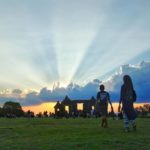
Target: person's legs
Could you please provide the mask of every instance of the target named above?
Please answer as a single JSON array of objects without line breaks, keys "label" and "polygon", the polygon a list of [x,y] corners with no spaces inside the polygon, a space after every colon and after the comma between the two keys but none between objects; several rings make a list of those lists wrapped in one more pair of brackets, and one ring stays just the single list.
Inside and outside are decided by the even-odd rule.
[{"label": "person's legs", "polygon": [[129,120],[126,114],[124,112],[123,116],[124,120],[124,127],[126,132],[129,132]]},{"label": "person's legs", "polygon": [[101,126],[104,127],[105,122],[105,118],[102,116],[101,122]]},{"label": "person's legs", "polygon": [[104,122],[105,122],[104,127],[107,128],[108,126],[107,121],[107,117],[105,115]]},{"label": "person's legs", "polygon": [[107,120],[106,116],[102,116],[102,119],[101,126],[106,128],[108,126],[107,121]]},{"label": "person's legs", "polygon": [[135,120],[130,120],[130,122],[134,131],[136,131],[136,124]]}]

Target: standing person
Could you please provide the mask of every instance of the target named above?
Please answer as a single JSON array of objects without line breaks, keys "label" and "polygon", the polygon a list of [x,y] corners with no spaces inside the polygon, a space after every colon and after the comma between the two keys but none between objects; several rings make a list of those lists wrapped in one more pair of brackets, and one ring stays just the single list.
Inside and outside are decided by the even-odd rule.
[{"label": "standing person", "polygon": [[108,107],[108,101],[110,103],[112,111],[113,111],[112,102],[111,104],[109,93],[103,90],[105,89],[104,85],[100,85],[100,90],[97,94],[97,103],[99,107],[102,118],[101,122],[101,126],[106,128],[108,125],[107,121]]},{"label": "standing person", "polygon": [[131,131],[129,129],[129,123],[133,124],[132,125],[133,130],[136,130],[136,127],[135,120],[137,116],[136,112],[135,111],[133,106],[133,102],[137,101],[136,100],[136,95],[135,91],[133,87],[132,81],[129,75],[125,75],[123,78],[124,83],[121,87],[120,98],[118,109],[119,113],[121,109],[121,104],[122,102],[122,107],[124,122],[125,131],[127,132]]}]

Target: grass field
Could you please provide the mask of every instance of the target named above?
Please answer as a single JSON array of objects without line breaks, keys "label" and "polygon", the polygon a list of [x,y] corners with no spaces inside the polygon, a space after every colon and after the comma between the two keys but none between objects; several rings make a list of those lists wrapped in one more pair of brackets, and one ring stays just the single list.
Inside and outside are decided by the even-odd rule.
[{"label": "grass field", "polygon": [[101,128],[99,123],[99,119],[94,118],[92,119],[85,119],[81,118],[75,119],[62,119],[42,118],[38,118],[28,119],[24,118],[14,119],[10,119],[0,118],[0,150],[108,150],[150,150],[150,119],[137,119],[137,131],[133,132],[125,133],[123,127],[122,120],[115,120],[109,119],[109,128]]}]

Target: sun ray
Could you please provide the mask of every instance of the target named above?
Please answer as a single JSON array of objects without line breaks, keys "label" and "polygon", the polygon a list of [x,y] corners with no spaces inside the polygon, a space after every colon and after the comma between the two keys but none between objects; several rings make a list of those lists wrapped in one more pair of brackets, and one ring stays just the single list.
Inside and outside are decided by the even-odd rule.
[{"label": "sun ray", "polygon": [[39,1],[36,3],[25,1],[16,3],[12,2],[9,4],[5,2],[1,3],[0,10],[0,48],[1,88],[5,85],[4,87],[8,86],[13,87],[31,88],[52,87],[53,84],[59,82],[60,86],[67,86],[71,81],[75,82],[76,81],[81,84],[86,80],[88,82],[94,78],[100,78],[112,70],[125,63],[127,63],[150,47],[149,43],[150,35],[149,25],[150,23],[148,16],[149,12],[149,2],[136,2],[136,6],[134,2],[129,3],[126,1],[121,2],[115,1],[100,1],[96,0],[92,1],[68,1],[65,3],[59,0],[57,1],[49,1],[43,2]]}]

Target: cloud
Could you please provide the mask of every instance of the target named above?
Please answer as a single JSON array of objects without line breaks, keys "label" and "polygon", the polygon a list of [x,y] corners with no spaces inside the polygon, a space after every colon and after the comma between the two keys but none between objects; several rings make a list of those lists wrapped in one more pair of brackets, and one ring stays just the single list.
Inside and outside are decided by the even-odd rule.
[{"label": "cloud", "polygon": [[15,89],[11,92],[15,94],[19,94],[19,96],[22,92],[23,91],[19,89]]},{"label": "cloud", "polygon": [[150,71],[150,62],[146,62],[142,61],[139,65],[125,65],[121,66],[119,70],[117,71],[115,75],[113,75],[106,81],[104,81],[104,83],[108,89],[109,89],[112,96],[112,98],[114,101],[119,99],[120,89],[121,85],[123,82],[122,80],[124,75],[126,74],[130,75],[133,81],[133,84],[137,94],[137,102],[150,102],[150,93],[149,95],[150,87],[150,75],[149,77]]},{"label": "cloud", "polygon": [[[21,94],[22,92],[21,90],[17,89],[12,90],[12,95],[11,95],[9,90],[5,91],[6,96],[1,94],[0,97],[0,101],[3,103],[10,100],[19,102],[23,105],[31,105],[44,102],[52,101],[63,100],[66,95],[67,95],[72,99],[89,99],[93,96],[96,97],[96,95],[99,89],[99,85],[102,83],[105,85],[106,90],[110,92],[111,99],[114,103],[119,101],[120,92],[120,88],[123,82],[122,80],[124,75],[126,74],[130,75],[133,81],[134,87],[137,93],[137,102],[150,102],[150,93],[149,95],[150,87],[150,76],[149,78],[150,70],[150,62],[144,62],[144,61],[137,65],[131,65],[129,64],[120,66],[120,67],[117,71],[116,69],[116,73],[111,76],[106,80],[102,82],[98,79],[94,79],[94,80],[82,86],[74,83],[70,83],[66,88],[62,87],[59,87],[59,84],[55,85],[53,89],[51,90],[45,87],[40,90],[40,92],[37,92],[33,91],[27,94],[22,98],[14,97],[13,93],[17,94]],[[9,97],[8,95],[9,92]]]},{"label": "cloud", "polygon": [[141,53],[146,49],[150,47],[149,41],[150,37],[150,21],[149,17],[150,11],[149,7],[150,1],[137,1],[133,0],[132,2],[128,0],[124,1],[116,1],[112,0],[108,1],[92,0],[83,0],[69,1],[65,2],[61,0],[53,1],[54,0],[44,1],[23,1],[15,0],[18,2],[1,2],[0,9],[0,59],[1,61],[0,66],[1,70],[0,89],[11,88],[16,88],[18,87],[24,89],[33,88],[39,89],[43,87],[51,87],[54,82],[59,81],[64,84],[74,81],[81,84],[84,79],[90,81],[104,75],[118,66],[127,62],[137,55],[141,58]]},{"label": "cloud", "polygon": [[87,83],[86,85],[82,86],[79,85],[74,83],[70,83],[66,88],[57,86],[54,87],[53,90],[49,90],[49,89],[45,87],[41,89],[39,93],[34,91],[31,92],[25,95],[25,97],[16,98],[18,97],[14,96],[14,93],[21,93],[21,91],[17,90],[18,89],[13,90],[11,95],[9,97],[1,96],[0,99],[3,103],[10,100],[19,102],[23,105],[31,105],[40,103],[45,102],[52,101],[63,100],[66,95],[67,95],[72,99],[89,99],[93,96],[95,96],[98,90],[99,84],[102,82],[97,79],[95,79],[92,81]]},{"label": "cloud", "polygon": [[65,95],[67,95],[72,99],[88,99],[92,97],[90,96],[95,96],[96,92],[97,92],[98,86],[100,83],[101,82],[97,79],[96,79],[92,81],[83,86],[77,85],[79,84],[71,83],[65,88],[63,87],[57,87],[52,90],[49,90],[46,88],[41,89],[40,94],[39,92],[39,97],[43,100],[60,100],[64,99]]}]

